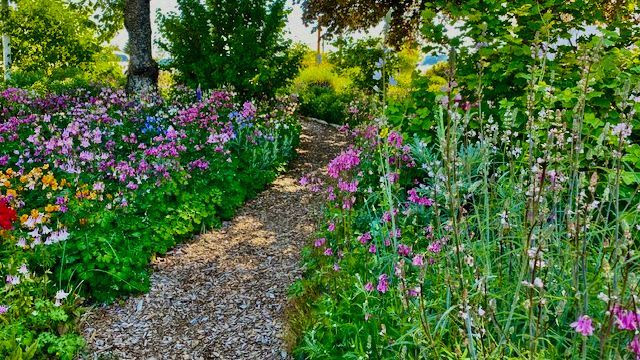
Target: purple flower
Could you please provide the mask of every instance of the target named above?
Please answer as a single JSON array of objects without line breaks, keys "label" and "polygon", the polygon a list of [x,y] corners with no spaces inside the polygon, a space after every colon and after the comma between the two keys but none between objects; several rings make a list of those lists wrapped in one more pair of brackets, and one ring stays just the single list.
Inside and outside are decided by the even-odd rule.
[{"label": "purple flower", "polygon": [[424,266],[424,259],[423,255],[415,255],[412,260],[412,264],[415,266],[421,267]]},{"label": "purple flower", "polygon": [[389,288],[389,284],[388,277],[386,274],[383,274],[379,276],[378,281],[377,290],[382,293],[386,293],[387,292]]},{"label": "purple flower", "polygon": [[0,314],[4,314],[8,312],[8,307],[4,305],[0,305]]},{"label": "purple flower", "polygon": [[371,244],[369,248],[369,252],[372,253],[376,253],[377,250],[375,244]]},{"label": "purple flower", "polygon": [[324,255],[327,256],[331,256],[333,255],[333,251],[332,248],[327,248],[326,250],[325,248]]},{"label": "purple flower", "polygon": [[364,289],[368,292],[370,292],[374,290],[374,287],[372,283],[370,282],[369,282],[364,285]]},{"label": "purple flower", "polygon": [[358,240],[363,244],[365,244],[372,239],[370,232],[366,232],[364,233],[358,237]]},{"label": "purple flower", "polygon": [[592,319],[588,316],[586,315],[582,315],[574,322],[569,325],[577,332],[584,336],[589,336],[593,335],[594,328],[592,323]]},{"label": "purple flower", "polygon": [[402,256],[409,256],[411,252],[411,248],[408,246],[404,244],[399,244],[398,247],[398,254]]}]

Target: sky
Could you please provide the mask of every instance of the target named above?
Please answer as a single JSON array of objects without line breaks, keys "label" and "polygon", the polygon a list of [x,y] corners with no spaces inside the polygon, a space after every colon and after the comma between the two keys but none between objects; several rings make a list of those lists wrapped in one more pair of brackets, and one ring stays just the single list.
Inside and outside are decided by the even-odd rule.
[{"label": "sky", "polygon": [[[307,45],[312,49],[316,49],[317,34],[313,32],[311,27],[305,27],[302,21],[302,10],[300,5],[293,5],[291,0],[287,0],[287,4],[292,10],[288,16],[287,25],[287,37],[296,42],[300,42]],[[156,20],[156,13],[158,9],[164,13],[177,10],[177,4],[176,0],[151,0],[151,12],[152,30],[154,41],[158,35]],[[111,43],[122,49],[126,43],[128,37],[127,33],[123,28],[116,36]],[[382,26],[381,25],[370,30],[366,33],[360,33],[352,35],[356,38],[361,38],[368,34],[375,35],[380,35]],[[154,43],[154,56],[162,56],[158,52],[157,48]],[[329,50],[330,46],[325,46],[325,50]]]}]

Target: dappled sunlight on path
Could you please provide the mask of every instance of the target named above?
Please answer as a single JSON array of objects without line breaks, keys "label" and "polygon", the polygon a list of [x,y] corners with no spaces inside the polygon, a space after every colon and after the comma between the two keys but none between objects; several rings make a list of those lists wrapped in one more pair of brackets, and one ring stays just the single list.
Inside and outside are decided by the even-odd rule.
[{"label": "dappled sunlight on path", "polygon": [[297,181],[304,174],[321,172],[327,163],[344,145],[344,140],[333,128],[305,121],[298,158],[293,161],[289,170],[278,178],[269,188],[247,203],[232,221],[226,223],[220,228],[195,238],[193,242],[179,246],[154,262],[154,273],[151,278],[152,289],[148,294],[128,299],[121,304],[95,309],[83,317],[82,328],[92,351],[85,358],[148,359],[279,359],[288,357],[282,345],[283,317],[287,287],[300,276],[299,252],[312,233],[321,207],[317,197],[302,188]]}]

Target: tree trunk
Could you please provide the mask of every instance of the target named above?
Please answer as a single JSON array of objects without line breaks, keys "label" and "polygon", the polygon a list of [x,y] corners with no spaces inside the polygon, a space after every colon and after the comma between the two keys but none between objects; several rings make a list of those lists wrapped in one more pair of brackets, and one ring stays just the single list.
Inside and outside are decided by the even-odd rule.
[{"label": "tree trunk", "polygon": [[[2,37],[2,50],[3,58],[4,80],[6,81],[10,79],[11,61],[11,57],[10,40],[9,35],[3,32]],[[5,19],[9,16],[9,0],[2,0],[2,6],[1,8],[2,18]]]},{"label": "tree trunk", "polygon": [[125,0],[124,17],[124,24],[129,36],[129,43],[130,55],[126,89],[128,93],[133,94],[156,89],[158,80],[158,66],[152,57],[151,25],[150,14],[150,0]]}]

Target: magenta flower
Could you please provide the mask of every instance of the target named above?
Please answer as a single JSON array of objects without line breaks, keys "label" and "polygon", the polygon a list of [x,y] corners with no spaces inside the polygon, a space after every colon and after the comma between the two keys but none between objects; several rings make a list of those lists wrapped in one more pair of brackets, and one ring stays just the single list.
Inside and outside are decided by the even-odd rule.
[{"label": "magenta flower", "polygon": [[402,256],[409,256],[411,252],[411,247],[408,246],[404,244],[399,244],[398,247],[398,254]]},{"label": "magenta flower", "polygon": [[372,239],[370,232],[366,232],[364,233],[358,237],[358,240],[363,244],[365,244]]},{"label": "magenta flower", "polygon": [[370,282],[369,282],[364,285],[364,289],[368,292],[370,292],[374,290],[374,287],[372,283]]},{"label": "magenta flower", "polygon": [[315,240],[314,245],[316,247],[323,247],[326,242],[326,238],[319,238]]},{"label": "magenta flower", "polygon": [[335,229],[335,224],[332,222],[331,221],[328,225],[328,231],[333,232]]},{"label": "magenta flower", "polygon": [[377,250],[375,244],[371,244],[369,248],[369,252],[372,253],[376,253]]},{"label": "magenta flower", "polygon": [[386,293],[387,292],[389,288],[389,284],[388,277],[386,274],[383,274],[379,276],[378,281],[377,290],[382,293]]},{"label": "magenta flower", "polygon": [[4,305],[0,305],[0,314],[4,314],[8,312],[8,307]]},{"label": "magenta flower", "polygon": [[640,316],[637,312],[632,311],[623,309],[617,307],[613,309],[616,318],[615,322],[620,330],[627,330],[634,331],[639,328]]},{"label": "magenta flower", "polygon": [[333,255],[333,251],[332,248],[327,248],[326,250],[325,248],[324,255],[327,256],[331,256]]},{"label": "magenta flower", "polygon": [[424,259],[423,255],[415,255],[412,260],[412,264],[415,266],[419,266],[420,267],[424,266]]},{"label": "magenta flower", "polygon": [[593,335],[594,328],[592,323],[592,319],[588,316],[586,315],[582,315],[574,322],[569,325],[577,332],[583,335],[584,336],[589,336]]}]

